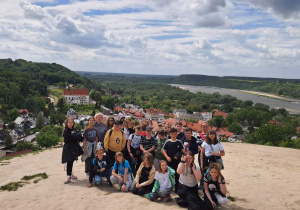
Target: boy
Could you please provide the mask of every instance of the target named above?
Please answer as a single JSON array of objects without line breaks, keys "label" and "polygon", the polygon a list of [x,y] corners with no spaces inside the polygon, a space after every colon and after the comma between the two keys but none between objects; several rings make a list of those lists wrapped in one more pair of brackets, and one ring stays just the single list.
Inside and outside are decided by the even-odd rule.
[{"label": "boy", "polygon": [[[170,133],[171,139],[165,142],[164,147],[163,145],[162,153],[167,160],[167,165],[176,171],[181,158],[181,157],[183,154],[183,146],[180,140],[177,139],[177,129],[173,128],[170,131]],[[178,186],[179,174],[176,172],[175,175],[175,191],[177,194]]]},{"label": "boy", "polygon": [[113,162],[108,156],[104,155],[104,150],[103,148],[100,148],[96,149],[96,155],[98,156],[91,160],[91,169],[89,173],[89,183],[87,186],[89,189],[92,185],[93,179],[97,185],[101,183],[102,181],[102,177],[106,177],[107,179],[107,183],[108,183],[110,187],[112,187],[112,183],[110,182],[110,178],[112,171]]},{"label": "boy", "polygon": [[187,128],[185,132],[185,137],[182,138],[181,141],[183,145],[184,149],[184,152],[189,151],[191,151],[194,155],[198,154],[198,148],[197,139],[193,136],[192,135],[192,130],[191,128]]},{"label": "boy", "polygon": [[148,153],[151,153],[153,156],[154,158],[155,154],[156,141],[152,136],[152,127],[148,127],[150,126],[146,127],[146,134],[145,138],[141,139],[140,144],[140,149],[142,152],[142,156],[143,156]]},{"label": "boy", "polygon": [[160,159],[161,160],[166,160],[163,154],[162,153],[162,149],[165,143],[168,139],[165,135],[165,131],[162,129],[160,129],[157,133],[157,145],[154,161],[154,166],[157,171],[158,169]]},{"label": "boy", "polygon": [[141,163],[141,158],[140,143],[143,138],[145,137],[141,136],[141,126],[137,126],[135,129],[135,134],[131,134],[129,137],[127,144],[127,148],[130,156],[131,158],[129,161],[130,164],[134,174],[134,176]]},{"label": "boy", "polygon": [[184,137],[184,133],[182,131],[182,123],[180,122],[176,122],[175,127],[177,131],[177,139],[179,140],[183,138]]}]

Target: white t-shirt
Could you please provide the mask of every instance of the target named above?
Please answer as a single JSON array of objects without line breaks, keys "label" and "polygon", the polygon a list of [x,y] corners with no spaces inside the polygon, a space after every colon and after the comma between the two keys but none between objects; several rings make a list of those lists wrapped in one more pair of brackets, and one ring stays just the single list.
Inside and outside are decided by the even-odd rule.
[{"label": "white t-shirt", "polygon": [[209,155],[210,157],[212,152],[211,145],[215,153],[221,153],[219,152],[224,150],[223,144],[222,146],[221,142],[217,143],[216,145],[212,144],[210,145],[205,142],[203,142],[201,146],[201,147],[205,149],[205,154],[208,158]]},{"label": "white t-shirt", "polygon": [[128,140],[130,133],[128,129],[124,128],[125,138],[127,140]]},{"label": "white t-shirt", "polygon": [[132,134],[129,136],[129,140],[131,141],[131,146],[136,149],[137,148],[141,147],[140,146],[141,136],[138,136],[134,134]]},{"label": "white t-shirt", "polygon": [[[186,167],[186,164],[184,167],[183,173],[180,174],[179,181],[180,183],[189,187],[193,187],[198,184],[198,182],[194,174],[195,173],[191,173],[191,168]],[[200,170],[199,166],[197,164],[195,169]]]},{"label": "white t-shirt", "polygon": [[167,172],[164,174],[162,173],[158,173],[160,172],[156,171],[155,176],[154,178],[159,181],[160,189],[161,190],[167,189],[172,187],[171,182],[169,178],[169,172]]}]

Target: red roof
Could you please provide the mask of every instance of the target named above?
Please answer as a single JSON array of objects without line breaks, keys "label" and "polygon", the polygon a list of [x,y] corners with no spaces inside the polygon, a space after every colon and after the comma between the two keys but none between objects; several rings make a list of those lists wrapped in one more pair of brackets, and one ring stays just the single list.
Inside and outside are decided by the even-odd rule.
[{"label": "red roof", "polygon": [[114,111],[124,111],[122,110],[124,109],[119,106],[118,106],[114,108]]},{"label": "red roof", "polygon": [[18,111],[18,112],[22,114],[24,111],[27,115],[29,113],[27,109],[22,109]]},{"label": "red roof", "polygon": [[64,94],[62,95],[82,95],[89,96],[89,90],[87,89],[64,89]]},{"label": "red roof", "polygon": [[223,112],[216,109],[213,110],[214,114],[213,115],[214,117],[220,115],[225,119],[228,114],[228,113]]}]

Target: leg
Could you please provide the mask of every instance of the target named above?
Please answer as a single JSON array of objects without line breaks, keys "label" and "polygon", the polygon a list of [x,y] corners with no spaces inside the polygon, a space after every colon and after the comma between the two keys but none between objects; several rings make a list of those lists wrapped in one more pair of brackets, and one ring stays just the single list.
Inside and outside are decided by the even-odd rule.
[{"label": "leg", "polygon": [[155,168],[156,172],[158,170],[159,164],[159,160],[155,158],[154,159],[154,160],[153,164]]},{"label": "leg", "polygon": [[95,181],[96,186],[97,185],[101,183],[102,181],[102,177],[98,175],[95,175],[94,179]]},{"label": "leg", "polygon": [[120,180],[112,175],[110,177],[110,181],[114,184],[120,184]]},{"label": "leg", "polygon": [[153,201],[157,200],[159,196],[157,192],[155,193],[153,193],[150,198],[151,201]]},{"label": "leg", "polygon": [[131,186],[133,181],[132,174],[133,173],[131,173],[127,175],[126,186],[126,190],[127,192],[130,188],[131,191]]},{"label": "leg", "polygon": [[138,194],[138,190],[135,185],[132,190],[132,193],[137,195]]},{"label": "leg", "polygon": [[88,157],[85,161],[85,173],[89,173],[90,169],[91,161],[91,157]]},{"label": "leg", "polygon": [[71,176],[72,174],[72,170],[74,161],[68,161],[67,164],[67,176]]},{"label": "leg", "polygon": [[112,173],[112,168],[108,169],[105,170],[105,171],[101,173],[101,177],[106,177],[108,182],[109,180],[110,182],[110,178]]},{"label": "leg", "polygon": [[142,186],[144,187],[140,187],[137,191],[137,194],[141,196],[145,195],[148,190],[148,187],[150,186]]},{"label": "leg", "polygon": [[182,199],[186,199],[188,190],[188,187],[180,183],[178,183],[178,196]]},{"label": "leg", "polygon": [[166,188],[168,189],[160,190],[158,192],[159,197],[166,197],[170,196],[171,192],[172,192],[172,188]]},{"label": "leg", "polygon": [[224,197],[218,193],[217,192],[215,193],[214,194],[217,200],[220,205],[226,204],[228,201],[227,197],[226,196]]}]

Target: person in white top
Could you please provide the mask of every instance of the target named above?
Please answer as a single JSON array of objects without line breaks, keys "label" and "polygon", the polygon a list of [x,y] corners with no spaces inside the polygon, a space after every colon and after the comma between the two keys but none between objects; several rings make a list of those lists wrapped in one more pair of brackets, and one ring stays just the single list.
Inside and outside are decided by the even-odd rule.
[{"label": "person in white top", "polygon": [[213,162],[217,162],[217,159],[219,159],[223,156],[225,156],[225,153],[223,145],[217,140],[217,136],[215,131],[213,130],[209,130],[208,135],[206,141],[202,143],[201,148],[202,146],[201,153],[201,169],[205,171],[209,166],[209,164]]}]

